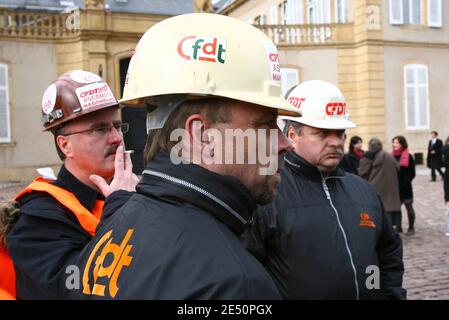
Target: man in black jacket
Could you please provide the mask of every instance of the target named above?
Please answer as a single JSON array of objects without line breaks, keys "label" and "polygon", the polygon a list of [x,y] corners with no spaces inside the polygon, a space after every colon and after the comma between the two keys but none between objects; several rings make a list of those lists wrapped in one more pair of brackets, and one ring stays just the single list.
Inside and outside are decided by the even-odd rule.
[{"label": "man in black jacket", "polygon": [[442,151],[443,145],[442,140],[438,138],[438,133],[435,131],[431,131],[431,139],[429,140],[428,147],[427,161],[427,165],[431,170],[431,181],[436,181],[436,174],[436,169],[444,181],[444,174],[441,169],[442,165]]},{"label": "man in black jacket", "polygon": [[356,127],[349,120],[343,95],[334,85],[322,81],[315,80],[302,83],[291,92],[288,99],[293,105],[299,105],[302,118],[281,117],[287,122],[284,131],[295,148],[285,156],[286,165],[282,172],[282,182],[278,189],[278,195],[273,203],[259,207],[254,225],[245,236],[249,248],[262,262],[273,276],[284,299],[405,299],[405,291],[402,287],[403,264],[401,240],[393,230],[379,197],[371,186],[361,178],[337,168],[342,158],[345,129]]},{"label": "man in black jacket", "polygon": [[[271,277],[257,259],[246,250],[239,237],[250,223],[257,204],[264,204],[273,200],[280,178],[279,167],[283,154],[292,147],[275,123],[278,114],[298,115],[298,111],[281,97],[277,53],[270,39],[257,29],[233,18],[218,15],[190,14],[164,20],[148,30],[139,42],[129,68],[129,76],[124,89],[123,103],[145,103],[150,111],[147,122],[149,134],[145,150],[146,168],[133,196],[114,216],[104,218],[93,243],[86,249],[80,263],[83,280],[82,293],[75,291],[69,293],[72,298],[95,299],[279,299],[280,295]],[[278,163],[270,170],[263,162],[258,152],[268,153],[270,161]],[[239,140],[233,133],[247,134],[247,139]],[[215,37],[204,38],[204,30]],[[254,163],[248,159],[257,155]]]},{"label": "man in black jacket", "polygon": [[[129,196],[130,191],[134,191],[138,179],[132,172],[132,166],[129,154],[124,154],[123,145],[123,131],[127,130],[127,124],[122,124],[119,106],[109,87],[98,75],[83,70],[74,70],[65,73],[59,77],[45,91],[42,101],[42,117],[44,130],[52,132],[59,157],[64,161],[57,177],[45,176],[46,181],[37,181],[40,187],[38,191],[30,187],[17,199],[20,206],[20,215],[15,223],[7,227],[9,231],[6,240],[7,248],[14,264],[16,279],[16,293],[18,299],[62,299],[67,289],[67,270],[75,263],[77,256],[92,237],[101,214],[105,196],[109,196],[108,207],[113,211],[117,210]],[[1,277],[6,272],[3,268]]]}]

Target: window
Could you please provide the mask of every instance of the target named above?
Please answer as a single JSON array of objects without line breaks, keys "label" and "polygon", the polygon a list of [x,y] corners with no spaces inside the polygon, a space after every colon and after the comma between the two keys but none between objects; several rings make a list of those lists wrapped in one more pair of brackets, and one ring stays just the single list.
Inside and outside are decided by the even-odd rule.
[{"label": "window", "polygon": [[278,24],[278,9],[276,5],[272,5],[270,11],[270,22],[273,26],[274,25]]},{"label": "window", "polygon": [[280,23],[283,24],[287,24],[288,22],[288,16],[289,14],[287,10],[287,1],[282,1],[278,6],[278,11],[279,17],[278,21],[282,22]]},{"label": "window", "polygon": [[436,27],[441,28],[442,26],[442,0],[428,0],[428,6],[427,10],[428,16],[428,25],[431,27]]},{"label": "window", "polygon": [[421,0],[389,0],[390,18],[390,22],[392,25],[407,24],[421,24]]},{"label": "window", "polygon": [[404,66],[404,91],[405,95],[404,100],[405,104],[406,122],[407,129],[427,129],[429,126],[429,109],[428,86],[428,69],[426,65],[412,64]]},{"label": "window", "polygon": [[395,25],[404,23],[403,22],[403,18],[402,1],[404,0],[389,0],[389,8],[390,24]]},{"label": "window", "polygon": [[9,107],[9,100],[8,77],[8,69],[6,64],[0,64],[0,143],[6,143],[11,142],[10,124]]},{"label": "window", "polygon": [[420,5],[420,0],[403,0],[403,12],[404,24],[419,24],[421,23],[420,14],[421,10]]},{"label": "window", "polygon": [[298,84],[299,82],[299,78],[298,71],[297,69],[289,68],[281,68],[281,85],[282,95],[286,95],[284,94],[292,87]]},{"label": "window", "polygon": [[288,0],[286,6],[287,4],[287,24],[303,24],[303,13],[302,0]]},{"label": "window", "polygon": [[345,0],[335,0],[335,15],[336,23],[344,23],[348,22],[348,18],[347,1]]},{"label": "window", "polygon": [[308,22],[309,24],[313,24],[330,23],[330,0],[307,0],[307,16]]}]

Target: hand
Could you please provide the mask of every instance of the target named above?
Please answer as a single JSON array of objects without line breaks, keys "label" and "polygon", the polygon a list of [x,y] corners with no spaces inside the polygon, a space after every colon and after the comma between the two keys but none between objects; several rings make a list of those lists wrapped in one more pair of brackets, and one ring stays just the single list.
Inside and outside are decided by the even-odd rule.
[{"label": "hand", "polygon": [[429,153],[434,154],[435,154],[435,151],[433,150]]},{"label": "hand", "polygon": [[90,175],[89,179],[95,184],[102,194],[106,197],[110,195],[113,192],[118,190],[135,191],[135,188],[138,182],[138,178],[132,171],[132,165],[131,158],[129,153],[124,153],[124,148],[122,145],[117,148],[114,162],[115,170],[114,177],[109,185],[104,178],[97,175]]}]

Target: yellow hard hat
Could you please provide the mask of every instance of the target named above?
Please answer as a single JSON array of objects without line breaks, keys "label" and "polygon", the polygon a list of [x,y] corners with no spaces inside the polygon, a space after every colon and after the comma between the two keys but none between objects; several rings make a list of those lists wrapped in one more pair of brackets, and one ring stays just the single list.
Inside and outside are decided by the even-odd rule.
[{"label": "yellow hard hat", "polygon": [[293,107],[282,97],[280,85],[280,68],[277,50],[271,40],[262,32],[245,22],[226,16],[202,13],[194,13],[169,18],[155,25],[145,32],[138,44],[129,65],[123,96],[120,102],[126,105],[136,105],[147,104],[165,107],[159,96],[172,95],[194,97],[214,96],[234,99],[276,109],[279,115],[300,116],[299,111]]}]

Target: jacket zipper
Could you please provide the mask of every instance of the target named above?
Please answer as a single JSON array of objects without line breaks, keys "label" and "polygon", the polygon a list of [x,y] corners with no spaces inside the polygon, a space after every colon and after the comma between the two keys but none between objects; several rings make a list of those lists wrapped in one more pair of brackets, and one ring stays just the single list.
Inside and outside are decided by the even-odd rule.
[{"label": "jacket zipper", "polygon": [[353,272],[356,291],[356,300],[359,300],[359,287],[357,279],[357,273],[353,259],[353,257],[350,249],[349,246],[346,234],[341,224],[338,212],[333,203],[331,197],[328,187],[325,182],[327,178],[322,180],[323,189],[330,204],[335,213],[339,227],[343,235],[347,252],[349,256],[351,265]]},{"label": "jacket zipper", "polygon": [[212,200],[224,208],[243,223],[244,225],[248,225],[249,222],[241,217],[238,213],[227,204],[212,194],[205,190],[187,181],[183,180],[158,172],[150,170],[144,170],[142,174],[147,174],[151,175],[156,176],[169,181],[176,184],[180,185],[198,192]]}]

